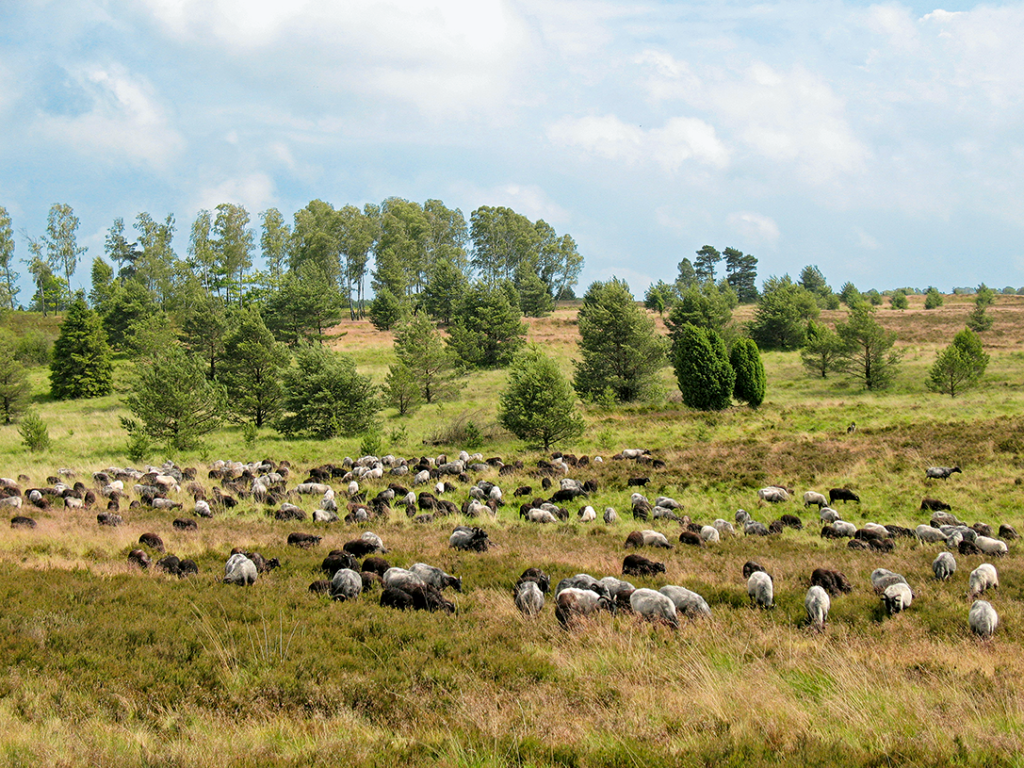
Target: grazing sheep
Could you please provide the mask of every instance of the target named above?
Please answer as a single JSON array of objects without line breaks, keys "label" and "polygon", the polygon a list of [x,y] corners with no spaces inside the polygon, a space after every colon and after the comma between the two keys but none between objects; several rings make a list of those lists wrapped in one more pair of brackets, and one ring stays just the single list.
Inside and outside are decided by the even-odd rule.
[{"label": "grazing sheep", "polygon": [[313,594],[328,594],[331,590],[331,581],[326,579],[321,579],[313,582],[308,586],[308,591]]},{"label": "grazing sheep", "polygon": [[731,536],[735,535],[735,527],[728,521],[720,518],[715,520],[712,524],[721,536],[727,534]]},{"label": "grazing sheep", "polygon": [[900,574],[895,573],[885,569],[880,568],[873,571],[870,577],[874,591],[879,594],[883,593],[887,587],[897,583],[907,584],[906,579]]},{"label": "grazing sheep", "polygon": [[362,579],[359,573],[349,568],[343,568],[336,571],[332,577],[331,582],[331,596],[334,600],[343,601],[357,598],[361,594],[363,585]]},{"label": "grazing sheep", "polygon": [[578,515],[580,521],[586,523],[594,521],[597,517],[596,510],[591,506],[587,505],[579,510]]},{"label": "grazing sheep", "polygon": [[748,521],[752,519],[749,514],[749,513],[742,509],[738,509],[734,516],[735,521],[737,525],[744,525]]},{"label": "grazing sheep", "polygon": [[622,570],[623,575],[650,576],[665,572],[665,566],[663,563],[652,561],[640,555],[631,554],[624,558]]},{"label": "grazing sheep", "polygon": [[30,517],[18,515],[12,518],[10,524],[12,528],[24,528],[28,529],[35,528],[37,524],[35,520]]},{"label": "grazing sheep", "polygon": [[743,567],[743,578],[748,580],[751,575],[756,572],[766,572],[764,568],[760,564],[755,561],[747,561]]},{"label": "grazing sheep", "polygon": [[828,506],[828,501],[824,495],[820,493],[812,491],[808,491],[803,494],[804,506],[817,505],[820,510]]},{"label": "grazing sheep", "polygon": [[151,564],[151,560],[148,554],[144,551],[140,549],[135,549],[128,554],[128,558],[129,563],[144,569],[149,568]]},{"label": "grazing sheep", "polygon": [[948,580],[955,572],[957,567],[956,562],[952,554],[944,550],[937,555],[932,564],[932,568],[936,579],[941,581]]},{"label": "grazing sheep", "polygon": [[612,576],[608,576],[598,580],[598,585],[602,585],[607,591],[609,597],[619,603],[624,595],[628,602],[628,597],[636,588],[634,585],[627,581]]},{"label": "grazing sheep", "polygon": [[891,616],[904,610],[911,606],[913,598],[913,594],[907,583],[894,583],[885,588],[882,597],[886,612]]},{"label": "grazing sheep", "polygon": [[711,610],[705,599],[697,593],[680,586],[667,585],[660,588],[659,592],[668,597],[674,604],[678,613],[692,617],[711,617]]},{"label": "grazing sheep", "polygon": [[920,506],[920,510],[925,511],[947,511],[951,510],[951,506],[949,504],[934,498],[926,497],[923,498]]},{"label": "grazing sheep", "polygon": [[928,543],[934,543],[938,542],[947,543],[949,537],[940,530],[929,525],[921,524],[915,530],[915,535],[920,541]]},{"label": "grazing sheep", "polygon": [[657,531],[649,530],[631,532],[628,536],[624,546],[627,548],[638,548],[642,546],[647,546],[671,549],[672,545],[668,541],[667,537]]},{"label": "grazing sheep", "polygon": [[822,522],[827,524],[832,523],[840,519],[840,516],[838,512],[830,507],[826,507],[820,508],[819,515]]},{"label": "grazing sheep", "polygon": [[966,540],[958,540],[956,548],[960,554],[965,556],[978,555],[982,554],[981,550],[976,545],[973,541]]},{"label": "grazing sheep", "polygon": [[812,586],[817,586],[823,589],[830,595],[846,594],[852,591],[852,586],[846,576],[842,573],[838,571],[830,569],[819,568],[812,571],[810,582]]},{"label": "grazing sheep", "polygon": [[385,588],[396,588],[403,589],[407,591],[410,586],[420,584],[426,584],[421,577],[410,570],[397,567],[392,567],[383,574],[383,580]]},{"label": "grazing sheep", "polygon": [[331,577],[339,570],[343,568],[358,571],[358,564],[354,556],[346,552],[337,550],[333,550],[322,562],[321,569]]},{"label": "grazing sheep", "polygon": [[446,573],[442,570],[433,566],[423,563],[415,563],[409,567],[409,571],[419,577],[423,582],[432,586],[442,591],[447,588],[451,587],[457,592],[462,592],[462,580]]},{"label": "grazing sheep", "polygon": [[998,615],[995,610],[989,602],[982,600],[975,600],[969,612],[968,621],[972,632],[977,635],[983,640],[989,639],[994,633],[998,625]]},{"label": "grazing sheep", "polygon": [[969,579],[969,588],[968,597],[975,598],[989,589],[997,589],[999,586],[998,574],[994,566],[984,562],[971,572]]},{"label": "grazing sheep", "polygon": [[142,534],[139,538],[138,543],[149,547],[161,553],[165,551],[164,543],[157,533],[148,532]]},{"label": "grazing sheep", "polygon": [[524,518],[529,522],[544,524],[553,523],[557,523],[558,519],[553,513],[547,510],[536,508],[531,508],[524,514],[519,515]]},{"label": "grazing sheep", "polygon": [[402,589],[385,587],[381,594],[380,603],[381,607],[387,607],[401,610],[413,608],[413,599],[412,595]]},{"label": "grazing sheep", "polygon": [[709,525],[701,526],[700,535],[701,539],[706,543],[719,543],[720,539],[720,535],[719,531],[716,527]]},{"label": "grazing sheep", "polygon": [[287,545],[307,549],[318,545],[323,538],[316,535],[299,532],[294,532],[288,535],[287,540]]},{"label": "grazing sheep", "polygon": [[926,469],[926,478],[935,479],[947,479],[954,473],[963,473],[959,466],[949,467],[940,467],[930,467]]},{"label": "grazing sheep", "polygon": [[805,608],[807,615],[809,624],[819,631],[823,630],[830,608],[830,599],[828,594],[825,589],[819,586],[811,586],[806,594],[805,601]]},{"label": "grazing sheep", "polygon": [[610,524],[614,523],[618,521],[618,515],[616,511],[613,507],[606,507],[603,514],[603,520],[606,524]]},{"label": "grazing sheep", "polygon": [[935,511],[931,518],[930,523],[933,527],[952,526],[960,526],[964,524],[954,515],[950,512],[939,510],[940,511]]},{"label": "grazing sheep", "polygon": [[767,536],[769,533],[769,528],[760,522],[748,518],[744,524],[744,534],[748,536],[752,535],[763,536]]},{"label": "grazing sheep", "polygon": [[747,584],[747,591],[752,605],[765,609],[769,609],[773,608],[773,582],[771,577],[763,571],[756,571],[750,574]]},{"label": "grazing sheep", "polygon": [[661,592],[645,588],[641,588],[633,591],[629,599],[632,611],[650,620],[663,621],[673,628],[678,630],[679,624],[676,606],[673,600]]},{"label": "grazing sheep", "polygon": [[887,524],[884,526],[887,531],[889,536],[893,538],[905,538],[912,539],[916,537],[915,531],[904,527],[892,524]]},{"label": "grazing sheep", "polygon": [[847,521],[837,520],[823,527],[820,534],[822,538],[851,538],[855,536],[857,529],[855,525]]},{"label": "grazing sheep", "polygon": [[985,536],[977,536],[974,543],[983,554],[998,556],[1003,556],[1007,553],[1008,549],[1006,544],[1000,540]]},{"label": "grazing sheep", "polygon": [[981,522],[977,522],[969,527],[981,536],[992,537],[992,530],[990,525]]},{"label": "grazing sheep", "polygon": [[123,518],[119,515],[111,513],[101,513],[97,515],[97,521],[99,525],[114,527],[119,526],[123,523]]},{"label": "grazing sheep", "polygon": [[[681,531],[679,538],[679,542],[685,545],[701,547],[705,546],[705,541],[701,534],[688,530]],[[717,531],[713,528],[708,527],[713,532],[717,537]]]},{"label": "grazing sheep", "polygon": [[571,577],[567,577],[558,582],[555,589],[555,596],[565,589],[570,588],[589,589],[602,595],[610,597],[607,587],[599,582],[599,580],[589,574],[581,573]]},{"label": "grazing sheep", "polygon": [[254,584],[257,579],[258,573],[256,565],[247,557],[244,554],[238,553],[232,555],[228,560],[225,566],[225,574],[223,582],[234,584],[241,586],[248,586]]},{"label": "grazing sheep", "polygon": [[833,488],[829,490],[829,506],[840,500],[847,502],[851,501],[860,502],[860,497],[853,491],[845,487],[843,488]]},{"label": "grazing sheep", "polygon": [[360,569],[361,572],[368,572],[376,574],[382,577],[387,570],[392,567],[385,559],[374,556],[365,558]]},{"label": "grazing sheep", "polygon": [[536,582],[542,593],[546,594],[550,588],[550,576],[537,568],[532,567],[526,569],[519,578],[517,584],[526,581],[532,581]]},{"label": "grazing sheep", "polygon": [[483,530],[477,527],[473,527],[457,526],[449,538],[449,544],[451,548],[466,551],[486,552],[490,545],[488,534]]},{"label": "grazing sheep", "polygon": [[998,531],[999,538],[1009,540],[1015,540],[1019,539],[1019,535],[1011,524],[1001,524]]},{"label": "grazing sheep", "polygon": [[789,500],[789,494],[786,488],[775,486],[768,486],[758,490],[758,496],[760,500],[769,503],[781,503]]},{"label": "grazing sheep", "polygon": [[536,581],[520,581],[516,586],[514,590],[514,601],[516,606],[520,612],[527,616],[533,616],[539,614],[543,608],[545,600],[544,595]]},{"label": "grazing sheep", "polygon": [[602,596],[591,590],[569,587],[560,591],[556,597],[556,604],[555,615],[561,625],[567,629],[578,618],[591,615],[600,610],[606,610],[614,614],[616,604],[607,596]]},{"label": "grazing sheep", "polygon": [[362,591],[367,592],[378,587],[383,589],[383,580],[381,576],[375,572],[361,571],[359,574],[362,584]]}]

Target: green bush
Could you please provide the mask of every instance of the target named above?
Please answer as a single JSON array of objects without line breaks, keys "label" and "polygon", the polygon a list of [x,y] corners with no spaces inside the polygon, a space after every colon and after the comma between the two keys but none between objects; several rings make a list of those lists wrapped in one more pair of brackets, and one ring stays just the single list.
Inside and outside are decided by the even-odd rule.
[{"label": "green bush", "polygon": [[24,446],[33,452],[40,452],[49,448],[51,444],[47,426],[40,416],[34,412],[30,412],[23,417],[18,428]]},{"label": "green bush", "polygon": [[690,324],[686,324],[680,328],[673,348],[673,360],[678,383],[684,404],[689,407],[701,410],[722,410],[730,405],[735,383],[735,373],[729,361],[724,343],[718,334]]}]

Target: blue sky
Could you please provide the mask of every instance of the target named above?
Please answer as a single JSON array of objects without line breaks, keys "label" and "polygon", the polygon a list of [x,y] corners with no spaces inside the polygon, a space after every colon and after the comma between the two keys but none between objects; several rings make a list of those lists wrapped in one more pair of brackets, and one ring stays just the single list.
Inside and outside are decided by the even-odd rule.
[{"label": "blue sky", "polygon": [[[836,2],[729,2],[344,0],[13,0],[0,4],[0,203],[12,214],[15,230],[41,235],[51,203],[70,202],[81,221],[78,240],[90,250],[74,281],[86,286],[89,265],[115,217],[176,215],[180,256],[195,212],[225,202],[243,203],[253,216],[274,205],[288,217],[314,197],[342,206],[399,196],[421,202],[436,197],[468,214],[479,205],[506,205],[574,236],[586,263],[580,286],[615,275],[626,279],[638,296],[655,279],[673,280],[678,262],[704,245],[733,246],[758,257],[761,278],[817,264],[834,288],[849,280],[862,287],[1024,286],[1024,3],[957,4]],[[27,258],[27,245],[19,233],[16,258]]]}]

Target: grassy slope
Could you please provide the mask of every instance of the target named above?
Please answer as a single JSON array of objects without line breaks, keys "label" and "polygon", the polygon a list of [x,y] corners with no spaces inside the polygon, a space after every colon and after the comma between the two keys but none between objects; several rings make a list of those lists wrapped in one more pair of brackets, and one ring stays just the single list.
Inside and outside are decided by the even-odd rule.
[{"label": "grassy slope", "polygon": [[[510,602],[509,585],[528,564],[542,567],[556,579],[576,573],[617,574],[631,520],[611,527],[570,524],[541,528],[519,524],[510,508],[487,527],[498,546],[482,556],[447,549],[451,521],[415,527],[401,515],[373,528],[386,540],[391,563],[430,562],[464,577],[455,617],[381,610],[372,597],[340,605],[306,593],[326,552],[359,535],[357,526],[279,523],[250,506],[201,522],[198,534],[179,534],[169,524],[175,513],[126,512],[123,528],[100,529],[92,512],[41,511],[36,531],[0,530],[0,712],[2,765],[279,765],[589,765],[928,764],[1013,765],[1021,752],[1024,590],[1019,544],[998,564],[1002,587],[991,599],[1002,619],[994,640],[978,644],[966,630],[966,575],[982,558],[961,556],[955,580],[941,586],[929,578],[936,547],[902,543],[890,556],[856,552],[816,536],[815,514],[794,504],[769,509],[756,506],[756,488],[770,480],[803,490],[850,484],[864,500],[843,513],[854,522],[926,523],[917,505],[924,494],[945,498],[966,521],[1010,522],[1021,530],[1024,314],[1011,296],[997,298],[995,329],[984,338],[994,357],[984,388],[956,400],[924,393],[925,370],[971,308],[963,302],[925,313],[912,296],[910,311],[880,311],[880,319],[900,331],[907,362],[892,393],[868,396],[843,382],[806,380],[795,354],[768,354],[769,396],[762,409],[698,415],[681,407],[666,368],[664,403],[587,412],[590,429],[574,451],[607,455],[632,444],[651,447],[669,466],[652,474],[648,495],[673,494],[698,522],[731,515],[740,506],[767,521],[784,511],[801,515],[808,529],[765,540],[731,539],[714,548],[652,554],[668,566],[663,578],[633,580],[638,585],[682,584],[706,596],[715,614],[711,621],[685,623],[679,632],[607,615],[569,634],[559,629],[549,607],[534,622],[521,619]],[[102,466],[125,463],[117,397],[86,403],[53,403],[38,398],[56,447],[41,457],[26,455],[13,428],[0,429],[0,475],[28,474],[38,484],[60,465],[85,475]],[[504,374],[490,371],[467,379],[462,400],[387,421],[388,449],[402,456],[436,452],[420,443],[466,411],[488,428]],[[237,430],[224,430],[200,453],[172,458],[195,466],[210,458],[285,458],[302,467],[356,453],[357,440],[287,443],[268,433],[246,448]],[[835,600],[827,632],[816,636],[802,625],[807,575],[817,565],[842,569],[856,586],[852,594]],[[202,573],[187,581],[129,569],[124,557],[144,531],[159,532],[171,553],[196,558]],[[219,584],[222,565],[232,545],[280,556],[285,566],[246,591]],[[867,578],[876,566],[906,574],[918,597],[909,613],[884,620]],[[346,324],[338,344],[380,380],[390,359],[389,340],[366,326]],[[531,323],[531,336],[568,366],[575,349],[571,310]],[[637,467],[613,461],[577,476],[599,479],[595,507],[629,508],[625,480]],[[758,559],[775,577],[778,607],[769,614],[747,609],[741,564]],[[534,462],[537,457],[497,432],[482,450]],[[311,553],[287,548],[284,539],[293,530],[318,531],[326,540]],[[960,463],[966,472],[944,483],[924,481],[924,466]],[[501,481],[508,488],[537,481],[526,473]],[[653,524],[671,537],[678,526]]]}]

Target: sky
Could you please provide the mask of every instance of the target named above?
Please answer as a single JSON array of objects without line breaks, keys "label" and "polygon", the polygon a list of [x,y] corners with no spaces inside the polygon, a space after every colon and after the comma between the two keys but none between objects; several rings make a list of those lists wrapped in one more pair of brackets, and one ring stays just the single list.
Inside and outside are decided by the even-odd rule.
[{"label": "sky", "polygon": [[577,293],[597,279],[624,278],[638,297],[653,281],[675,279],[678,262],[707,244],[754,254],[760,279],[816,265],[835,289],[850,280],[860,289],[1024,285],[1024,3],[877,3],[829,0],[768,2],[611,0],[6,0],[0,3],[0,203],[12,216],[19,260],[29,257],[24,233],[41,237],[51,203],[69,203],[80,220],[79,243],[89,250],[72,283],[87,288],[90,265],[115,217],[130,223],[140,211],[177,218],[176,252],[184,258],[195,213],[225,202],[245,205],[258,227],[258,212],[275,206],[288,218],[316,197],[340,207],[401,197],[420,202],[436,198],[468,215],[480,205],[503,205],[573,236],[585,261]]}]

